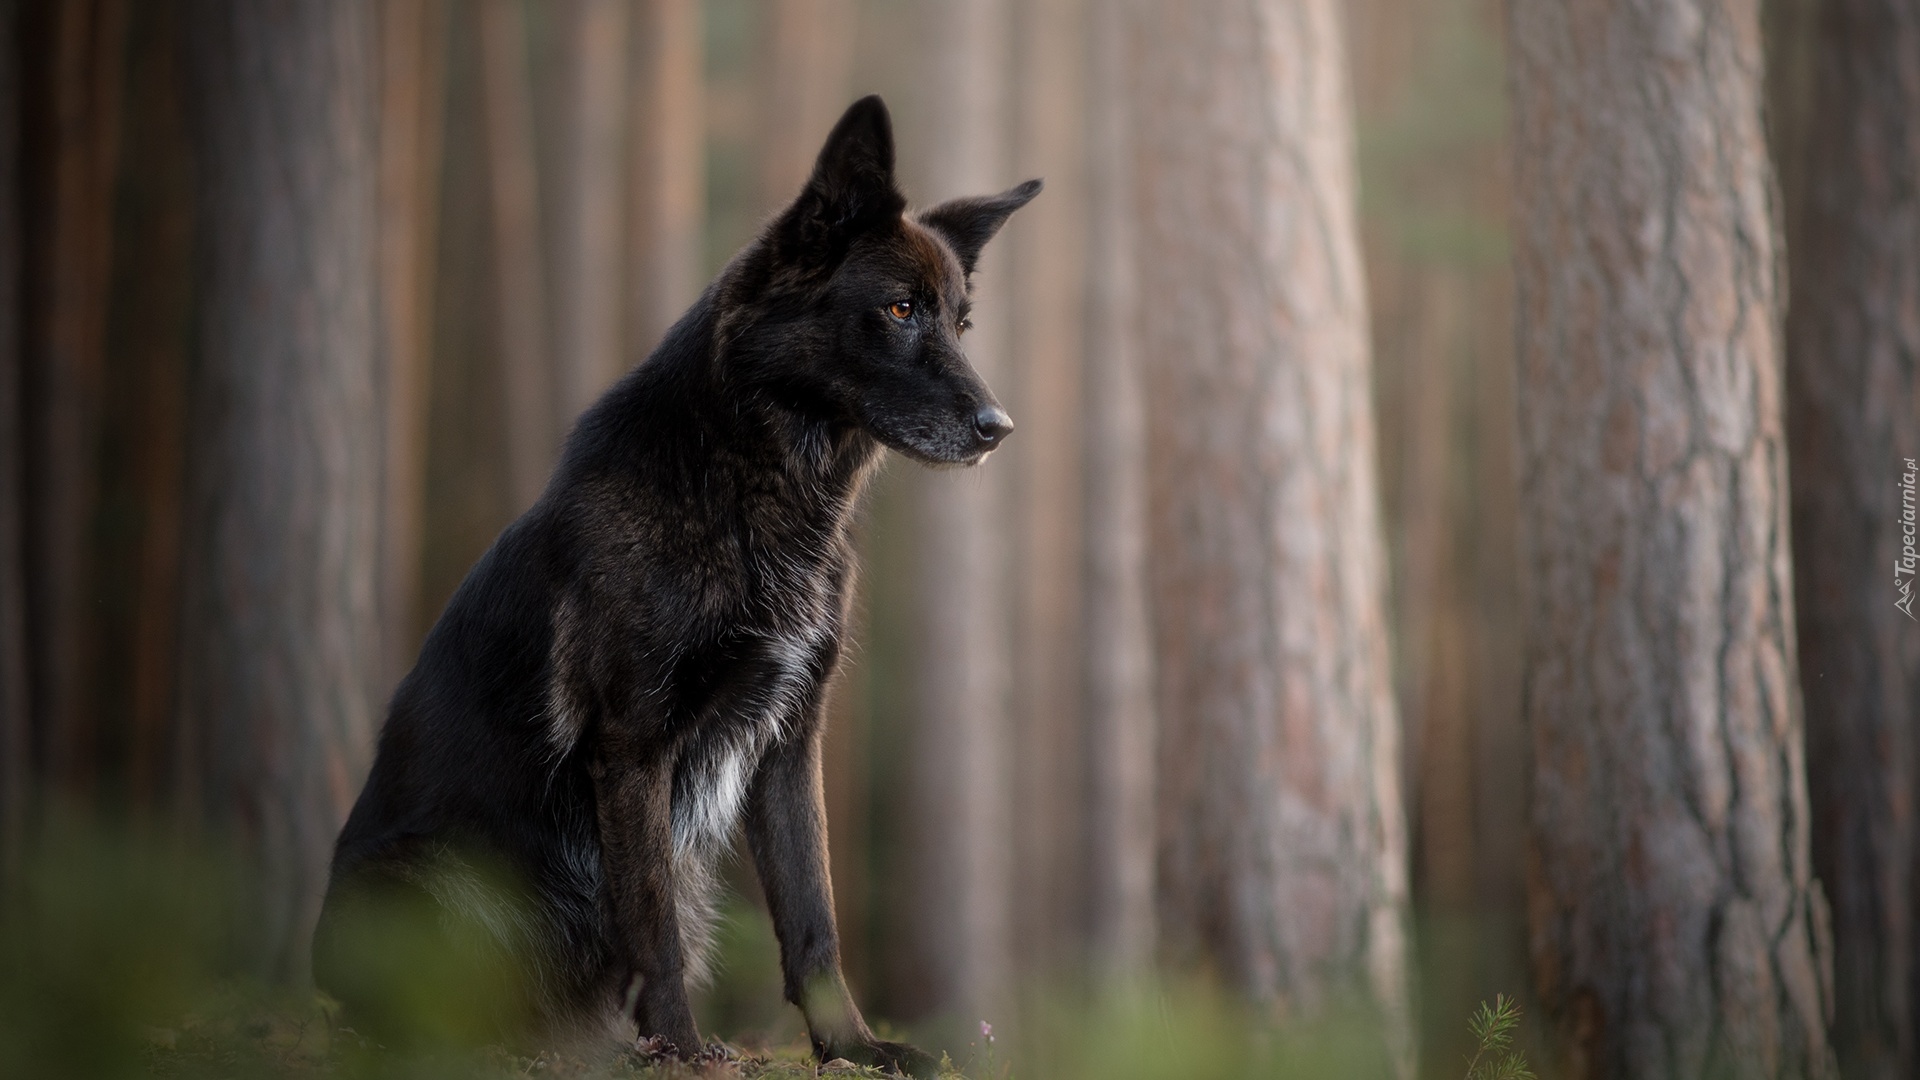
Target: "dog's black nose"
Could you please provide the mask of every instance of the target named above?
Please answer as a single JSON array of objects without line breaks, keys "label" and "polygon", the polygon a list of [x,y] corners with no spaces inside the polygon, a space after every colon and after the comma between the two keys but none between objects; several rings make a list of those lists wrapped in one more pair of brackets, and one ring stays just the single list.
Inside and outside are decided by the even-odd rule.
[{"label": "dog's black nose", "polygon": [[1012,419],[998,406],[988,405],[980,408],[975,415],[975,426],[977,435],[980,441],[990,448],[995,446],[1013,431]]}]

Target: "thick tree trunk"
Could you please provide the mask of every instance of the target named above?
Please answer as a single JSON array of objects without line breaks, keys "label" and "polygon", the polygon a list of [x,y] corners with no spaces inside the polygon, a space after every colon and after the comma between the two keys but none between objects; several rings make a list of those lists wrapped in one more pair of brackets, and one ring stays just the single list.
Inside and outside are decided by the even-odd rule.
[{"label": "thick tree trunk", "polygon": [[552,196],[554,231],[552,239],[553,352],[557,391],[556,430],[563,432],[626,368],[624,303],[627,101],[631,3],[626,0],[569,0],[557,8],[560,46],[554,72],[559,85],[560,152],[556,155]]},{"label": "thick tree trunk", "polygon": [[1835,1042],[1845,1075],[1863,1080],[1912,1076],[1920,1071],[1920,980],[1915,792],[1920,750],[1913,728],[1920,706],[1920,610],[1895,606],[1920,588],[1914,557],[1915,458],[1920,458],[1920,9],[1905,0],[1824,0],[1819,12],[1814,109],[1804,134],[1798,228],[1794,236],[1787,378],[1799,650],[1805,685],[1814,860],[1834,910]]},{"label": "thick tree trunk", "polygon": [[1088,200],[1086,330],[1084,341],[1084,703],[1087,932],[1090,970],[1098,977],[1137,978],[1150,973],[1155,947],[1155,732],[1152,643],[1147,593],[1146,411],[1134,342],[1135,301],[1129,127],[1124,90],[1132,74],[1124,50],[1124,17],[1117,3],[1088,4]]},{"label": "thick tree trunk", "polygon": [[381,563],[382,648],[386,661],[386,684],[397,680],[410,666],[421,632],[416,628],[425,513],[428,409],[433,338],[433,299],[438,235],[448,13],[444,0],[386,0],[380,11],[379,245],[382,387],[386,408],[386,446]]},{"label": "thick tree trunk", "polygon": [[705,191],[704,54],[700,6],[692,0],[640,0],[634,11],[634,89],[631,95],[629,242],[627,362],[643,359],[697,296],[701,283]]},{"label": "thick tree trunk", "polygon": [[191,0],[186,15],[199,162],[201,239],[200,342],[190,436],[178,766],[187,808],[230,835],[257,861],[262,888],[249,930],[264,973],[299,978],[333,843],[370,756],[378,675],[378,572],[381,448],[376,351],[376,29],[370,5],[354,0]]},{"label": "thick tree trunk", "polygon": [[[917,934],[930,1006],[971,1018],[1003,1018],[1014,974],[1012,881],[1011,630],[1008,563],[1013,525],[1009,513],[1010,447],[973,470],[926,473],[919,480],[918,565],[921,618],[914,774],[918,805]],[[928,109],[922,118],[927,146],[912,194],[927,204],[957,196],[995,192],[1010,185],[1009,101],[1011,0],[958,0],[929,11],[924,31]],[[988,245],[976,276],[974,329],[966,337],[966,352],[979,374],[997,391],[1008,382],[1013,300],[1006,286],[1006,249]]]},{"label": "thick tree trunk", "polygon": [[1525,704],[1534,763],[1529,899],[1534,967],[1544,1002],[1568,1049],[1568,1077],[1830,1076],[1827,914],[1811,869],[1788,543],[1774,196],[1761,125],[1761,57],[1756,0],[1581,2],[1509,4],[1517,196],[1516,258],[1524,585],[1528,598]]},{"label": "thick tree trunk", "polygon": [[1212,965],[1246,993],[1294,1016],[1349,997],[1372,1001],[1384,1015],[1389,1049],[1404,1070],[1411,1060],[1406,1011],[1407,854],[1399,775],[1399,727],[1391,694],[1383,595],[1386,571],[1377,505],[1366,305],[1356,234],[1351,120],[1338,5],[1330,0],[1215,0],[1195,6],[1134,5],[1129,108],[1134,121],[1139,282],[1142,360],[1149,411],[1147,437],[1160,744],[1160,931],[1172,958]]}]

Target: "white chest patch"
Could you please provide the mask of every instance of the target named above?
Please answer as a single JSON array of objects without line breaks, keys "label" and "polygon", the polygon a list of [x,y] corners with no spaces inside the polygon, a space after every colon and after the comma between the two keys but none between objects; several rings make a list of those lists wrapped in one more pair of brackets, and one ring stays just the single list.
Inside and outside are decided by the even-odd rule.
[{"label": "white chest patch", "polygon": [[726,718],[724,734],[696,738],[677,768],[673,806],[673,830],[676,850],[683,853],[699,849],[715,850],[728,843],[764,750],[787,735],[789,723],[804,705],[812,683],[812,661],[830,630],[820,625],[803,636],[777,636],[765,642],[766,673],[760,684],[743,698],[742,715]]}]

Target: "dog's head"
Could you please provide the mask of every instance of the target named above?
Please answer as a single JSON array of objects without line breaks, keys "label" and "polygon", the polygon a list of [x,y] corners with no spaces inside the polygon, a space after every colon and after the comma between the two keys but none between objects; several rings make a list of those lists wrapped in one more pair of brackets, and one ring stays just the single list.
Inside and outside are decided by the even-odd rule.
[{"label": "dog's head", "polygon": [[894,181],[894,149],[889,112],[877,96],[853,103],[829,136],[803,193],[774,220],[762,240],[753,325],[740,331],[756,377],[794,404],[856,424],[889,447],[929,464],[976,464],[1011,432],[1013,423],[968,361],[961,340],[970,324],[970,278],[981,250],[1011,214],[1040,192],[1037,179],[995,196],[960,199],[911,215]]}]

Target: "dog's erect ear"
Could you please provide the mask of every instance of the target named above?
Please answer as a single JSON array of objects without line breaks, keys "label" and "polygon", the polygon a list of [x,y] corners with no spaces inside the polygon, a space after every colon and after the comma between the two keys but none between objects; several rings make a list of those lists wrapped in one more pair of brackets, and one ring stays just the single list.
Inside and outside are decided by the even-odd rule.
[{"label": "dog's erect ear", "polygon": [[827,139],[804,191],[776,222],[775,235],[779,256],[788,264],[837,265],[854,238],[869,229],[898,218],[906,205],[894,182],[895,153],[889,112],[878,95],[862,98],[849,107]]},{"label": "dog's erect ear", "polygon": [[994,196],[963,198],[946,202],[920,213],[917,217],[921,224],[941,234],[953,248],[967,274],[973,273],[980,252],[1013,212],[1030,202],[1042,189],[1042,180],[1034,179]]}]

